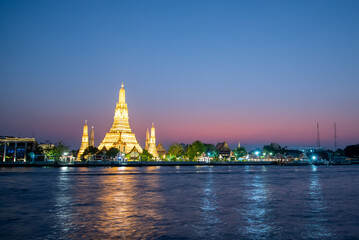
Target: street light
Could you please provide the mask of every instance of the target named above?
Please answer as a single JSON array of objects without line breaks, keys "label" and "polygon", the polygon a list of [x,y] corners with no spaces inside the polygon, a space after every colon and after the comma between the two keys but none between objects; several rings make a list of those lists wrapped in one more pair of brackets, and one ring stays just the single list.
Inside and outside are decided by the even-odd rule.
[{"label": "street light", "polygon": [[[63,154],[63,158],[64,156],[66,163],[67,161],[67,157],[69,153],[68,152],[64,152]],[[60,159],[61,159],[61,158],[60,157]]]}]

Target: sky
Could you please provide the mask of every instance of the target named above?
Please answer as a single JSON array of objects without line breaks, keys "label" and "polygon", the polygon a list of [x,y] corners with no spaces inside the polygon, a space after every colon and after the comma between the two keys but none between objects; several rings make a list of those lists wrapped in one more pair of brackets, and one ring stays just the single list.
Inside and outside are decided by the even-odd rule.
[{"label": "sky", "polygon": [[54,142],[60,140],[74,148],[79,148],[85,119],[95,130],[95,144],[99,145],[112,124],[118,94],[122,81],[125,85],[131,128],[140,144],[144,146],[146,129],[155,123],[157,141],[167,147],[174,142],[190,143],[196,140],[215,144],[226,140],[233,148],[240,141],[243,146],[254,146],[276,142],[284,146],[316,146],[316,124],[319,123],[321,146],[332,149],[334,145],[333,123],[337,124],[338,146],[344,148],[347,144],[359,144],[359,1],[333,1],[329,0],[303,1],[186,1],[35,1],[0,0],[0,135],[24,137],[35,137],[39,142],[49,140]]}]

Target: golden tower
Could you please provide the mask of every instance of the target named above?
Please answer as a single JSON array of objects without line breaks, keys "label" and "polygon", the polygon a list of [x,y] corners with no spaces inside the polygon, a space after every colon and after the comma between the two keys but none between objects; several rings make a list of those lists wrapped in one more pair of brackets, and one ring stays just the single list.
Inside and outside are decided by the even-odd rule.
[{"label": "golden tower", "polygon": [[94,147],[94,128],[92,125],[91,131],[89,145],[90,146]]},{"label": "golden tower", "polygon": [[125,89],[122,83],[119,93],[119,100],[116,106],[113,125],[108,133],[106,133],[105,137],[101,143],[98,148],[101,150],[105,147],[108,151],[112,147],[118,148],[121,152],[128,153],[135,147],[141,154],[142,150],[137,141],[134,133],[132,133],[129,123],[129,120],[127,104],[125,100]]},{"label": "golden tower", "polygon": [[147,127],[146,135],[145,148],[145,150],[148,150],[150,139],[149,135],[149,131]]},{"label": "golden tower", "polygon": [[154,123],[152,123],[151,134],[149,146],[148,152],[153,155],[153,157],[157,158],[158,156],[156,144],[155,130]]},{"label": "golden tower", "polygon": [[79,151],[78,154],[77,158],[80,159],[80,158],[86,149],[86,147],[87,149],[89,145],[88,134],[88,130],[87,121],[86,119],[85,124],[83,128],[83,133],[81,146]]}]

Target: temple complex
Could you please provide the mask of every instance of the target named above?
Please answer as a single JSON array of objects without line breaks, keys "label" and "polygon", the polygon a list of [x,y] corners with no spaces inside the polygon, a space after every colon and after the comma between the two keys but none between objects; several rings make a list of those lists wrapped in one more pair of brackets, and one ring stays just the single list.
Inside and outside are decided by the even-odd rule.
[{"label": "temple complex", "polygon": [[86,148],[88,148],[89,145],[88,132],[87,120],[86,119],[85,124],[83,128],[83,132],[82,141],[80,149],[78,153],[78,159],[80,159],[80,158],[83,154]]},{"label": "temple complex", "polygon": [[104,148],[108,150],[112,147],[118,148],[121,152],[125,153],[129,153],[134,148],[136,148],[138,152],[142,153],[142,149],[137,141],[134,133],[132,133],[129,123],[129,120],[127,104],[125,100],[125,90],[122,84],[119,94],[119,100],[116,105],[113,125],[108,133],[106,133],[105,137],[101,143],[98,148],[99,150],[103,150]]},{"label": "temple complex", "polygon": [[148,151],[149,153],[153,155],[153,157],[157,158],[158,156],[156,144],[155,132],[154,123],[152,123],[151,133],[149,146]]}]

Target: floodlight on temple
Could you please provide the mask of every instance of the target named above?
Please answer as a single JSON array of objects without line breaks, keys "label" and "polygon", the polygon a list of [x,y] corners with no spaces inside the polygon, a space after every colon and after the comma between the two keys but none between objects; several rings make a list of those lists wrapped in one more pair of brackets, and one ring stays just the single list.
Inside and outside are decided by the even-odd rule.
[{"label": "floodlight on temple", "polygon": [[89,145],[88,132],[88,128],[87,121],[86,119],[85,124],[83,128],[83,132],[81,145],[78,153],[78,159],[80,159],[86,149],[86,147],[87,149]]},{"label": "floodlight on temple", "polygon": [[118,148],[121,152],[125,153],[129,153],[134,148],[136,148],[138,152],[142,153],[142,149],[137,141],[134,133],[132,133],[129,123],[129,120],[127,104],[125,98],[125,89],[122,83],[119,93],[119,99],[116,106],[114,117],[114,121],[110,130],[105,136],[105,137],[101,143],[98,148],[101,150],[105,148],[107,150],[114,147]]}]

